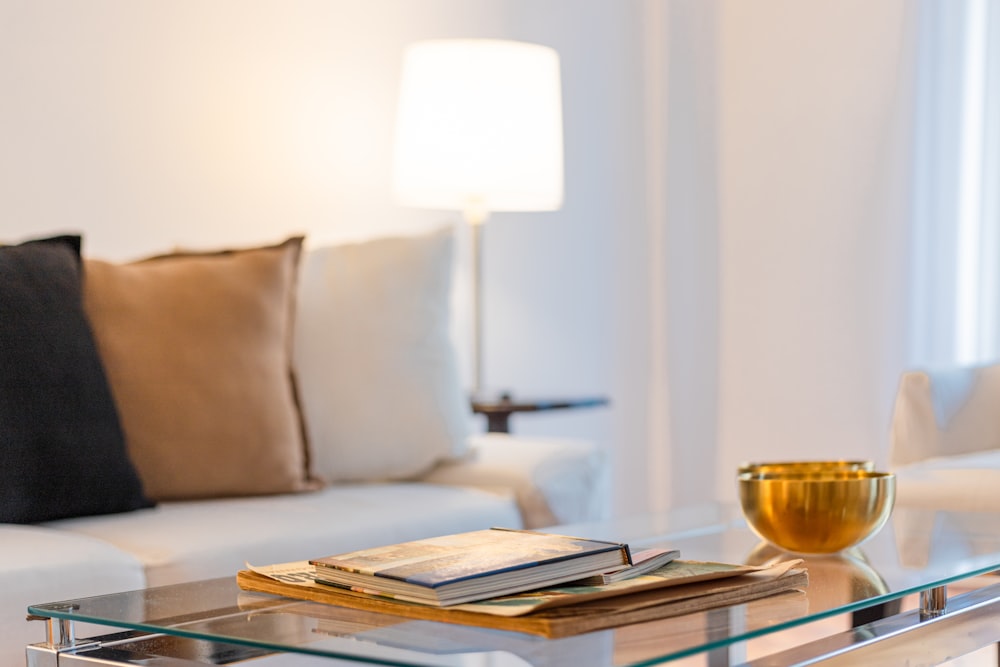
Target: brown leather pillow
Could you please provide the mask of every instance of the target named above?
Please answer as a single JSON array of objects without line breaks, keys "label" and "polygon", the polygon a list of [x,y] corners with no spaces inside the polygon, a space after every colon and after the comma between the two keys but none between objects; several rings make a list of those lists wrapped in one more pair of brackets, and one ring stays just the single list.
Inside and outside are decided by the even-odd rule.
[{"label": "brown leather pillow", "polygon": [[129,451],[149,496],[156,501],[281,493],[315,488],[309,475],[306,444],[291,369],[291,347],[297,274],[302,238],[297,237],[275,246],[208,253],[177,253],[124,264],[86,259],[84,303],[119,411]]}]

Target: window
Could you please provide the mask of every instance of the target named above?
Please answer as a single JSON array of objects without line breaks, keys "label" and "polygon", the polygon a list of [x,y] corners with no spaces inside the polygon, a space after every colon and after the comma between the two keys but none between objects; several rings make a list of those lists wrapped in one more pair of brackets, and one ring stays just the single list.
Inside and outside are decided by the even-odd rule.
[{"label": "window", "polygon": [[1000,359],[1000,145],[1000,7],[989,0],[970,0],[948,3],[923,0],[919,13],[914,156],[912,310],[911,364],[926,366],[981,363]]}]

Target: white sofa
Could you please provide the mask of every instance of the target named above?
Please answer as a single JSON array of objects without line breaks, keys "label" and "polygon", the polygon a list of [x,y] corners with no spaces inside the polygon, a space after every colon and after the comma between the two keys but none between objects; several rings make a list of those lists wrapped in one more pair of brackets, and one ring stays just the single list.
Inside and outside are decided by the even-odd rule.
[{"label": "white sofa", "polygon": [[[202,394],[194,404],[201,411],[215,376],[175,383],[155,373],[172,372],[188,352],[180,348],[168,371],[144,366],[155,362],[126,357],[135,350],[113,337],[130,335],[129,309],[90,292],[122,279],[130,294],[145,287],[117,274],[130,267],[85,259],[83,301],[119,414],[128,453],[154,506],[122,511],[79,512],[43,521],[29,521],[15,512],[15,523],[0,523],[0,665],[22,665],[25,645],[44,640],[44,624],[25,621],[27,605],[234,574],[246,563],[278,563],[393,542],[493,526],[538,527],[601,518],[609,496],[605,454],[592,442],[477,433],[458,379],[447,330],[451,240],[445,231],[428,235],[309,250],[297,258],[292,340],[286,345],[301,443],[282,443],[281,459],[242,443],[264,428],[255,422],[267,409],[246,405],[228,424],[225,404],[181,420],[174,415],[158,426],[154,412],[184,403],[191,391]],[[94,482],[75,485],[54,478],[49,489],[27,486],[44,505],[45,494],[101,496]],[[163,329],[197,308],[187,303],[201,297],[186,295],[179,306],[155,306],[169,316],[143,315],[146,325]],[[260,490],[240,488],[242,477],[230,473],[246,465],[248,478],[261,473],[256,461],[267,461]],[[235,342],[190,353],[210,356],[197,362],[199,368],[215,363]],[[216,433],[244,427],[251,426],[229,448]],[[275,476],[302,474],[285,490],[267,487]],[[134,333],[148,347],[161,332],[141,329]],[[166,347],[184,347],[184,332],[169,334]],[[19,507],[19,498],[0,495],[0,510]],[[155,296],[127,306],[141,309],[165,297]],[[245,382],[235,382],[240,399],[248,401]],[[163,445],[152,432],[172,429]],[[196,285],[202,291],[212,280],[198,274]],[[132,267],[141,272],[158,265],[157,261]],[[205,432],[214,433],[208,441],[192,444]],[[163,391],[144,394],[150,381]]]},{"label": "white sofa", "polygon": [[[603,454],[590,443],[570,440],[545,440],[499,434],[474,435],[469,462],[443,465],[413,482],[364,482],[334,485],[318,491],[300,494],[169,502],[133,512],[58,520],[35,525],[0,525],[0,665],[22,665],[25,645],[45,640],[44,625],[25,621],[27,605],[235,574],[247,562],[254,564],[279,563],[382,544],[492,526],[531,527],[596,519],[607,496]],[[467,478],[481,487],[446,484],[436,479]]]}]

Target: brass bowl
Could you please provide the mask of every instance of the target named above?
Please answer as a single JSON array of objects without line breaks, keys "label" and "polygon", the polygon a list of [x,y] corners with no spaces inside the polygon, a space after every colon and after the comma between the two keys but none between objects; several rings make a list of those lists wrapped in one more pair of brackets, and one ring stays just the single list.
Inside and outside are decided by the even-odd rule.
[{"label": "brass bowl", "polygon": [[803,554],[825,554],[836,553],[857,545],[875,534],[889,518],[895,498],[896,480],[892,473],[868,471],[823,470],[815,472],[743,472],[738,475],[739,497],[742,511],[751,529],[764,540],[787,551]]},{"label": "brass bowl", "polygon": [[738,474],[749,472],[770,472],[783,473],[835,471],[839,470],[854,471],[874,471],[875,467],[874,461],[868,460],[814,460],[810,461],[751,462],[745,462],[739,465]]}]

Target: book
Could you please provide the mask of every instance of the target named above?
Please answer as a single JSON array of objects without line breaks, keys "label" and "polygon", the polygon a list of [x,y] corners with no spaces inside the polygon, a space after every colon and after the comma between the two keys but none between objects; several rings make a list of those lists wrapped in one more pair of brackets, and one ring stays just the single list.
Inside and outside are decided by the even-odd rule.
[{"label": "book", "polygon": [[656,570],[679,557],[679,550],[653,549],[646,549],[632,554],[632,566],[624,566],[598,575],[594,575],[573,582],[574,585],[597,585],[608,584],[627,579]]},{"label": "book", "polygon": [[[804,594],[800,591],[808,585],[808,575],[800,558],[766,566],[736,565],[721,563],[675,560],[655,571],[611,584],[594,586],[561,586],[466,604],[444,607],[407,602],[319,584],[311,580],[313,566],[304,561],[241,570],[237,576],[237,584],[243,591],[263,593],[331,605],[331,614],[342,608],[385,615],[379,625],[416,619],[519,632],[555,638],[699,612],[784,594],[798,601]],[[322,609],[302,612],[322,616]]]},{"label": "book", "polygon": [[315,581],[322,584],[405,601],[442,606],[460,604],[564,583],[632,565],[630,549],[627,544],[527,530],[492,528],[412,541],[309,560],[316,569]]}]

